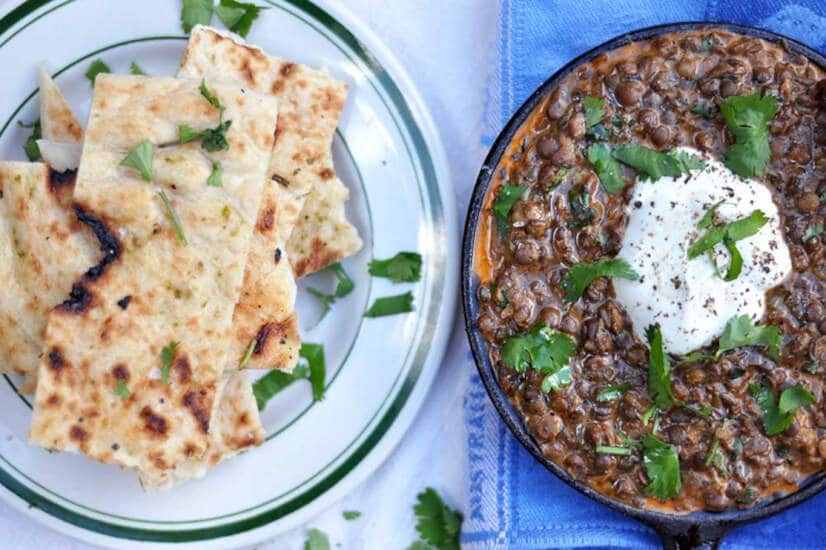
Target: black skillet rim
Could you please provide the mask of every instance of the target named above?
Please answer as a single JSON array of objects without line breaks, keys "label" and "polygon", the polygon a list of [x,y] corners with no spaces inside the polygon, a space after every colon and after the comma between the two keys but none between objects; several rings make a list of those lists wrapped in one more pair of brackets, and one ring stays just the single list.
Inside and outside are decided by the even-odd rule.
[{"label": "black skillet rim", "polygon": [[577,67],[603,53],[633,42],[677,31],[694,30],[721,30],[764,39],[771,42],[784,42],[789,50],[803,55],[826,70],[826,57],[813,49],[785,36],[758,28],[724,22],[681,22],[648,27],[618,36],[575,58],[558,70],[537,89],[517,110],[496,139],[480,170],[469,204],[462,245],[461,287],[465,327],[478,371],[490,398],[502,419],[516,438],[536,459],[561,480],[581,493],[598,502],[652,527],[665,539],[690,537],[692,544],[700,544],[706,541],[718,541],[731,528],[774,515],[805,501],[826,488],[826,474],[818,473],[811,476],[801,484],[797,491],[781,498],[746,509],[731,509],[721,512],[697,511],[686,514],[674,514],[638,508],[604,495],[576,480],[556,463],[544,457],[499,385],[487,352],[487,345],[475,325],[479,307],[477,295],[478,279],[473,271],[473,257],[478,223],[484,200],[502,157],[516,133],[537,106],[560,81]]}]

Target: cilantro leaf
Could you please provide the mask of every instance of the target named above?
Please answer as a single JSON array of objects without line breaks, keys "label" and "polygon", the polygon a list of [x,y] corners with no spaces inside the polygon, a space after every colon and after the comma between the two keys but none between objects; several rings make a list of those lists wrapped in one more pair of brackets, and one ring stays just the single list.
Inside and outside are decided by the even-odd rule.
[{"label": "cilantro leaf", "polygon": [[664,177],[677,177],[693,169],[702,169],[705,165],[701,159],[684,151],[673,151],[669,153],[664,153],[644,146],[633,144],[621,144],[615,146],[612,152],[613,156],[623,163],[632,167],[636,170],[641,181],[655,181]]},{"label": "cilantro leaf", "polygon": [[650,346],[649,360],[648,387],[649,395],[659,409],[666,410],[678,403],[672,393],[670,375],[671,370],[669,357],[664,351],[662,335],[659,324],[648,326],[645,333]]},{"label": "cilantro leaf", "polygon": [[130,65],[130,74],[135,75],[146,75],[146,73],[138,66],[136,62],[132,61]]},{"label": "cilantro leaf", "polygon": [[697,229],[707,229],[715,225],[715,219],[714,217],[718,208],[726,201],[724,200],[720,200],[709,208],[701,219],[697,224]]},{"label": "cilantro leaf", "polygon": [[372,260],[369,264],[368,270],[370,275],[377,277],[382,277],[390,279],[393,283],[410,282],[417,282],[420,278],[422,262],[422,258],[420,254],[415,252],[400,252],[393,257],[385,260]]},{"label": "cilantro leaf", "polygon": [[32,133],[27,138],[23,148],[28,160],[32,162],[36,162],[42,158],[37,141],[38,139],[42,139],[42,129],[40,119],[37,119],[34,123],[28,124],[18,121],[18,125],[22,128],[32,128]]},{"label": "cilantro leaf", "polygon": [[354,283],[342,267],[340,263],[337,262],[324,269],[322,272],[333,273],[337,280],[336,288],[332,294],[326,294],[316,289],[311,287],[307,289],[308,293],[317,298],[322,305],[323,309],[319,322],[324,318],[329,311],[333,303],[339,298],[347,296],[354,289]]},{"label": "cilantro leaf", "polygon": [[756,234],[769,220],[761,210],[755,210],[749,216],[733,221],[726,225],[727,229],[727,237],[735,241],[743,240]]},{"label": "cilantro leaf", "polygon": [[754,324],[749,315],[738,315],[731,318],[727,323],[719,339],[718,350],[715,357],[719,358],[723,353],[741,346],[764,346],[769,356],[778,361],[782,340],[782,336],[779,328],[772,325],[759,326]]},{"label": "cilantro leaf", "polygon": [[510,337],[502,348],[500,356],[503,363],[510,368],[519,372],[523,372],[529,367],[540,372],[545,375],[541,385],[542,391],[549,393],[571,384],[572,380],[569,364],[577,349],[576,342],[567,334],[553,330],[542,324],[533,327],[529,333]]},{"label": "cilantro leaf", "polygon": [[330,543],[327,535],[323,532],[315,528],[307,530],[307,535],[304,546],[304,550],[330,550]]},{"label": "cilantro leaf", "polygon": [[231,31],[245,38],[250,30],[252,24],[259,15],[261,11],[268,8],[248,3],[244,3],[233,0],[220,0],[219,5],[214,8],[215,13],[226,26]]},{"label": "cilantro leaf", "polygon": [[85,74],[86,78],[89,80],[91,85],[94,85],[97,75],[103,73],[111,73],[109,66],[100,59],[97,59],[91,63]]},{"label": "cilantro leaf", "polygon": [[596,216],[595,211],[590,207],[591,195],[584,186],[571,188],[568,193],[568,199],[571,217],[568,222],[568,226],[574,228],[580,228],[591,224]]},{"label": "cilantro leaf", "polygon": [[179,143],[183,144],[202,138],[204,133],[196,131],[188,125],[184,124],[178,126]]},{"label": "cilantro leaf", "polygon": [[213,152],[229,149],[229,144],[226,137],[226,133],[230,127],[232,122],[228,120],[223,122],[215,128],[205,130],[202,134],[202,148],[209,152]]},{"label": "cilantro leaf", "polygon": [[624,259],[604,259],[589,263],[582,263],[571,266],[562,279],[562,287],[565,292],[565,300],[570,303],[577,301],[593,281],[601,277],[612,277],[630,280],[638,280],[639,276]]},{"label": "cilantro leaf", "polygon": [[403,294],[376,299],[369,309],[365,312],[364,316],[370,318],[378,317],[410,312],[414,311],[414,307],[413,303],[414,299],[412,292],[409,291]]},{"label": "cilantro leaf", "polygon": [[463,519],[462,514],[448,507],[433,488],[428,487],[425,491],[417,495],[417,502],[413,509],[417,518],[416,529],[421,539],[439,550],[460,550],[459,541]]},{"label": "cilantro leaf", "polygon": [[176,348],[178,347],[179,343],[175,341],[171,342],[161,350],[160,356],[162,365],[161,374],[161,379],[164,385],[168,385],[168,380],[170,371]]},{"label": "cilantro leaf", "polygon": [[608,402],[620,398],[631,388],[631,384],[626,382],[626,383],[612,385],[605,388],[598,393],[596,399],[600,402]]},{"label": "cilantro leaf", "polygon": [[718,202],[709,209],[698,224],[698,227],[707,231],[688,248],[687,255],[689,259],[693,259],[704,253],[708,254],[710,259],[715,267],[715,271],[718,271],[712,249],[722,242],[728,251],[731,259],[724,280],[733,281],[739,276],[743,265],[743,259],[736,246],[736,242],[752,236],[758,232],[769,220],[761,210],[755,210],[748,216],[726,224],[713,224],[714,213],[721,203]]},{"label": "cilantro leaf", "polygon": [[208,89],[204,79],[202,79],[199,86],[199,90],[202,96],[214,107],[219,110],[222,114],[225,108],[211,90]]},{"label": "cilantro leaf", "polygon": [[586,129],[590,130],[599,123],[605,114],[604,105],[604,99],[585,95],[582,100],[585,117]]},{"label": "cilantro leaf", "polygon": [[679,458],[675,447],[662,441],[653,435],[647,433],[642,435],[643,455],[643,461],[649,481],[644,490],[646,495],[655,497],[662,501],[679,496],[682,484],[681,480]]},{"label": "cilantro leaf", "polygon": [[221,162],[217,160],[212,160],[212,172],[207,180],[207,185],[214,187],[220,187],[223,185],[221,180],[223,173],[222,166]]},{"label": "cilantro leaf", "polygon": [[314,401],[321,401],[324,397],[325,389],[326,367],[323,346],[319,344],[315,344],[304,342],[301,346],[299,354],[302,361],[295,367],[291,373],[276,370],[272,370],[253,383],[253,392],[259,410],[263,410],[270,399],[297,380],[309,380]]},{"label": "cilantro leaf", "polygon": [[769,436],[780,434],[789,428],[795,419],[795,413],[798,408],[813,404],[815,400],[812,394],[800,384],[785,389],[781,394],[779,406],[775,401],[775,396],[771,389],[765,385],[750,384],[749,389],[763,412],[763,422],[764,428]]},{"label": "cilantro leaf", "polygon": [[626,184],[620,165],[611,153],[611,149],[603,142],[591,144],[587,151],[587,157],[589,161],[593,166],[604,189],[609,193],[615,194],[621,192]]},{"label": "cilantro leaf", "polygon": [[[734,281],[741,273],[743,265],[743,259],[734,241],[727,237],[725,237],[723,242],[730,256],[730,262],[723,280],[727,282]],[[716,259],[712,256],[712,261],[716,263]]]},{"label": "cilantro leaf", "polygon": [[745,178],[760,176],[764,173],[771,158],[771,151],[769,143],[769,124],[776,114],[778,110],[776,97],[770,96],[760,97],[757,93],[740,96],[730,96],[721,102],[719,107],[726,124],[735,136],[736,142],[726,152],[725,164],[732,171]]},{"label": "cilantro leaf", "polygon": [[131,393],[123,379],[117,379],[116,384],[115,390],[114,390],[116,394],[124,400],[128,400],[131,395]]},{"label": "cilantro leaf", "polygon": [[350,521],[360,518],[362,515],[361,511],[346,510],[344,511],[343,511],[342,515],[345,520]]},{"label": "cilantro leaf", "polygon": [[211,21],[213,12],[213,0],[183,0],[181,15],[181,23],[183,31],[188,35],[194,26],[200,24],[205,25],[209,25]]},{"label": "cilantro leaf", "polygon": [[509,215],[512,208],[523,194],[528,190],[528,186],[513,185],[509,182],[500,186],[493,204],[493,211],[500,228],[503,233],[507,232],[509,224]]},{"label": "cilantro leaf", "polygon": [[152,166],[154,151],[154,146],[148,139],[140,144],[128,154],[120,164],[138,170],[141,174],[144,180],[148,181],[152,181],[154,177]]},{"label": "cilantro leaf", "polygon": [[162,201],[170,219],[173,224],[177,237],[181,245],[187,246],[188,242],[186,238],[179,218],[165,191],[161,190],[158,194]]},{"label": "cilantro leaf", "polygon": [[253,338],[250,342],[238,366],[238,370],[244,369],[251,358],[257,346],[258,342],[256,338]]},{"label": "cilantro leaf", "polygon": [[727,475],[727,463],[724,454],[719,450],[720,442],[719,437],[714,436],[713,440],[705,459],[705,465],[709,466],[713,464],[723,476]]}]

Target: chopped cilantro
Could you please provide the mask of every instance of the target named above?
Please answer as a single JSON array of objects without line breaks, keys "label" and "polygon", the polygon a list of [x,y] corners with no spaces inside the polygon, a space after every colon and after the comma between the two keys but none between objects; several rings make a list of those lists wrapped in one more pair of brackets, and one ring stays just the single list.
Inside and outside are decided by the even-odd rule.
[{"label": "chopped cilantro", "polygon": [[144,180],[148,181],[152,181],[154,177],[152,166],[154,151],[154,146],[148,139],[140,144],[128,154],[120,164],[138,170],[141,174]]},{"label": "chopped cilantro", "polygon": [[782,336],[779,328],[772,325],[759,326],[754,324],[749,315],[738,315],[731,318],[727,323],[719,339],[718,350],[714,358],[719,358],[723,353],[741,346],[764,346],[769,356],[775,360],[779,359],[780,348],[782,341]]},{"label": "chopped cilantro", "polygon": [[586,95],[583,97],[582,102],[584,110],[586,129],[590,130],[600,123],[601,119],[605,115],[604,104],[605,103],[604,99]]},{"label": "chopped cilantro", "polygon": [[656,405],[652,405],[643,415],[641,420],[642,420],[644,426],[648,425],[652,416],[654,416],[658,410]]},{"label": "chopped cilantro", "polygon": [[230,31],[238,34],[243,37],[246,37],[250,30],[252,24],[259,15],[261,11],[268,8],[249,3],[245,3],[234,0],[220,0],[219,5],[214,8],[215,13]]},{"label": "chopped cilantro", "polygon": [[350,510],[346,510],[344,511],[343,511],[342,515],[345,520],[351,521],[360,518],[363,514],[359,511]]},{"label": "chopped cilantro", "polygon": [[181,15],[181,23],[183,31],[188,35],[194,26],[199,24],[206,25],[210,24],[213,12],[213,0],[183,0]]},{"label": "chopped cilantro", "polygon": [[221,162],[217,160],[212,160],[212,172],[207,180],[207,185],[214,187],[222,187],[222,177],[223,173],[222,166]]},{"label": "chopped cilantro", "polygon": [[163,348],[162,349],[160,355],[162,367],[161,370],[161,379],[164,384],[168,385],[169,374],[176,349],[180,343],[173,341]]},{"label": "chopped cilantro", "polygon": [[727,476],[727,464],[725,456],[719,449],[720,443],[719,439],[715,435],[705,459],[705,465],[708,466],[714,465],[722,476]]},{"label": "chopped cilantro", "polygon": [[529,367],[541,373],[545,376],[540,388],[547,393],[568,385],[572,382],[569,365],[571,359],[576,352],[576,342],[567,334],[555,331],[540,323],[532,328],[530,332],[526,334],[511,336],[501,350],[501,359],[505,365],[518,372],[523,372]]},{"label": "chopped cilantro", "polygon": [[188,125],[183,124],[178,127],[179,144],[184,144],[194,140],[199,139],[203,136],[203,133],[196,131]]},{"label": "chopped cilantro", "polygon": [[681,482],[679,458],[675,447],[649,434],[642,434],[643,460],[649,482],[644,491],[646,495],[655,497],[662,501],[679,496],[681,488]]},{"label": "chopped cilantro", "polygon": [[493,204],[493,212],[501,231],[504,233],[508,230],[510,211],[522,195],[528,190],[528,186],[513,185],[509,182],[500,186]]},{"label": "chopped cilantro", "polygon": [[659,324],[655,324],[646,328],[646,336],[650,345],[648,380],[648,391],[649,395],[659,409],[666,410],[679,403],[672,393],[670,377],[671,370],[669,358],[663,347],[663,340]]},{"label": "chopped cilantro", "polygon": [[188,242],[186,238],[179,218],[165,191],[161,190],[158,194],[162,201],[170,219],[172,222],[178,239],[181,245],[187,246]]},{"label": "chopped cilantro", "polygon": [[719,107],[727,126],[735,136],[736,142],[726,152],[725,164],[732,171],[745,178],[760,176],[764,173],[771,157],[771,150],[769,144],[769,124],[776,114],[778,110],[776,97],[770,96],[760,97],[757,93],[748,95],[728,97],[720,103]]},{"label": "chopped cilantro", "polygon": [[448,507],[436,491],[429,487],[417,496],[417,501],[414,507],[414,512],[417,519],[416,528],[422,543],[428,544],[439,550],[460,550],[459,540],[463,518],[462,514]]},{"label": "chopped cilantro", "polygon": [[310,287],[307,289],[308,293],[315,297],[323,306],[323,310],[319,321],[325,317],[330,310],[333,303],[338,299],[347,296],[354,288],[354,284],[340,263],[336,262],[323,270],[322,272],[334,274],[337,281],[336,288],[332,294],[326,294],[317,289]]},{"label": "chopped cilantro", "polygon": [[629,280],[638,280],[639,276],[624,259],[604,259],[591,263],[582,263],[571,266],[562,279],[562,287],[565,292],[565,300],[570,303],[577,301],[593,281],[601,277],[608,277],[621,278]]},{"label": "chopped cilantro", "polygon": [[400,252],[391,258],[384,260],[372,260],[369,264],[369,274],[376,277],[381,277],[390,279],[393,283],[410,282],[416,282],[420,280],[422,261],[422,257],[419,253],[413,252]]},{"label": "chopped cilantro", "polygon": [[794,420],[796,410],[801,407],[810,405],[816,401],[812,394],[800,384],[785,389],[781,394],[779,405],[775,400],[775,396],[771,389],[765,385],[750,384],[749,389],[763,412],[763,422],[764,428],[769,436],[780,434],[789,428]]},{"label": "chopped cilantro", "polygon": [[312,528],[307,531],[304,547],[304,550],[330,550],[330,544],[328,536],[323,532],[316,528]]},{"label": "chopped cilantro", "polygon": [[612,153],[613,157],[636,170],[641,181],[655,181],[664,177],[676,177],[691,170],[704,168],[705,164],[700,158],[683,151],[673,151],[669,153],[664,153],[644,146],[633,144],[621,144],[614,147]]},{"label": "chopped cilantro", "polygon": [[23,147],[25,153],[29,161],[34,162],[39,161],[42,157],[36,140],[42,139],[42,129],[40,120],[39,119],[32,123],[28,124],[18,120],[18,125],[22,128],[32,128],[32,133],[27,138]]},{"label": "chopped cilantro", "polygon": [[209,152],[213,152],[229,149],[229,144],[226,137],[226,133],[230,127],[232,122],[228,120],[229,121],[224,121],[215,128],[205,130],[202,134],[202,148]]},{"label": "chopped cilantro", "polygon": [[743,259],[735,243],[740,240],[753,236],[769,221],[761,210],[755,210],[750,215],[725,224],[714,224],[713,219],[716,209],[721,203],[717,203],[710,208],[699,222],[698,228],[706,229],[705,233],[690,246],[687,253],[689,259],[693,259],[707,252],[716,270],[719,273],[713,253],[714,246],[723,243],[730,255],[730,262],[724,277],[724,281],[733,281],[739,276],[743,265]]},{"label": "chopped cilantro", "polygon": [[410,312],[414,311],[413,303],[414,299],[412,292],[409,291],[403,294],[376,299],[369,309],[364,314],[365,317],[372,318]]},{"label": "chopped cilantro", "polygon": [[202,79],[199,86],[199,90],[202,96],[214,107],[219,110],[222,114],[225,108],[221,103],[217,96],[207,87],[204,79]]},{"label": "chopped cilantro", "polygon": [[587,157],[589,161],[593,166],[604,189],[609,193],[615,194],[621,192],[626,184],[620,165],[611,153],[611,149],[603,142],[591,144],[587,151]]},{"label": "chopped cilantro", "polygon": [[298,380],[309,380],[311,385],[313,400],[318,401],[324,399],[326,370],[323,347],[319,344],[302,343],[299,354],[302,361],[289,373],[282,371],[272,370],[253,384],[253,391],[259,410],[263,410],[269,400],[282,390]]},{"label": "chopped cilantro", "polygon": [[571,189],[568,193],[568,199],[570,211],[570,218],[568,221],[568,226],[574,228],[580,228],[590,225],[596,217],[596,213],[590,206],[591,196],[587,189],[583,186],[579,186]]},{"label": "chopped cilantro", "polygon": [[141,69],[137,63],[133,61],[130,65],[130,74],[135,75],[146,75],[146,73]]},{"label": "chopped cilantro", "polygon": [[86,78],[89,80],[91,85],[94,85],[97,75],[103,73],[111,73],[110,67],[99,58],[91,63],[85,74]]},{"label": "chopped cilantro", "polygon": [[627,383],[618,384],[609,386],[599,392],[596,397],[597,401],[602,402],[612,401],[621,397],[631,388],[631,384],[626,382]]},{"label": "chopped cilantro", "polygon": [[131,393],[123,379],[118,379],[116,382],[115,393],[124,400],[128,400],[131,395]]}]

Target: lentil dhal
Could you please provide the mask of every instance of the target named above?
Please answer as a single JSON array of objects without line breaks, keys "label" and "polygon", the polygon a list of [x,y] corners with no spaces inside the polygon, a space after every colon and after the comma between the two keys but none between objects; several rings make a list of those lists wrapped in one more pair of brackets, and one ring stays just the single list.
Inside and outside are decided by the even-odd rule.
[{"label": "lentil dhal", "polygon": [[[609,496],[636,506],[678,512],[743,507],[793,491],[811,473],[826,468],[826,315],[826,251],[823,230],[826,213],[826,77],[822,68],[781,44],[722,31],[697,30],[672,33],[623,46],[576,68],[557,85],[518,131],[497,170],[480,223],[473,267],[480,277],[478,327],[489,345],[499,381],[545,456],[559,464],[576,479]],[[575,302],[567,303],[561,281],[572,265],[616,257],[627,223],[625,209],[636,181],[635,171],[623,165],[624,190],[608,194],[586,153],[592,143],[634,143],[666,152],[685,145],[722,159],[735,140],[717,107],[728,96],[754,94],[777,96],[778,111],[769,124],[771,159],[761,179],[770,189],[780,212],[794,271],[783,283],[767,292],[767,313],[757,324],[778,326],[784,341],[778,361],[763,347],[744,346],[715,357],[686,361],[671,357],[671,388],[678,405],[654,412],[648,390],[649,345],[634,336],[628,314],[615,300],[611,279],[597,278]],[[518,372],[502,362],[500,351],[511,336],[524,335],[539,324],[571,336],[578,345],[569,365],[571,384],[548,392],[542,391],[543,373],[531,367]],[[682,485],[676,498],[660,500],[646,494],[648,478],[639,441],[651,433],[677,450]],[[768,436],[754,391],[765,385],[778,399],[783,391],[799,384],[811,393],[815,402],[792,411],[794,419],[783,433]],[[509,210],[504,227],[491,210],[498,191],[506,183],[525,188]],[[593,98],[603,99],[601,116],[593,113]],[[697,352],[714,356],[717,343]]]}]

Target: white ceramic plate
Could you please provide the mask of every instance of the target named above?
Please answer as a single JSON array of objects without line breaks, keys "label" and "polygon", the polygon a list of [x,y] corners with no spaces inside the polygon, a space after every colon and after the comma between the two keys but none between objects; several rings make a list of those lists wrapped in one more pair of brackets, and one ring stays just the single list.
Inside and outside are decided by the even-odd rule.
[{"label": "white ceramic plate", "polygon": [[[345,494],[377,468],[402,437],[423,400],[441,360],[455,309],[458,253],[452,197],[444,155],[438,136],[417,92],[386,48],[350,15],[328,11],[306,0],[256,1],[270,6],[254,25],[247,40],[281,57],[329,70],[331,74],[350,83],[351,91],[334,146],[337,171],[350,190],[349,214],[365,239],[364,250],[342,263],[357,285],[353,293],[339,302],[321,323],[313,327],[321,309],[301,290],[298,305],[305,341],[324,344],[328,366],[326,400],[313,404],[307,383],[295,384],[271,400],[262,416],[269,437],[267,443],[219,466],[204,478],[159,494],[144,494],[133,474],[74,455],[52,454],[25,443],[31,411],[28,400],[17,395],[15,377],[0,378],[0,493],[11,504],[56,529],[96,544],[122,547],[147,543],[185,543],[202,548],[252,544],[299,524]],[[24,159],[21,146],[28,134],[16,122],[37,119],[36,65],[45,60],[72,105],[85,118],[92,93],[84,74],[92,60],[100,58],[116,72],[126,72],[134,60],[149,74],[174,75],[185,44],[179,21],[180,1],[32,0],[17,7],[7,6],[0,23],[0,159]],[[402,250],[419,251],[425,259],[420,283],[396,285],[367,275],[368,260],[389,257]],[[375,298],[408,291],[415,293],[415,313],[365,320],[361,314]],[[299,284],[332,289],[333,279],[323,273]]]}]

